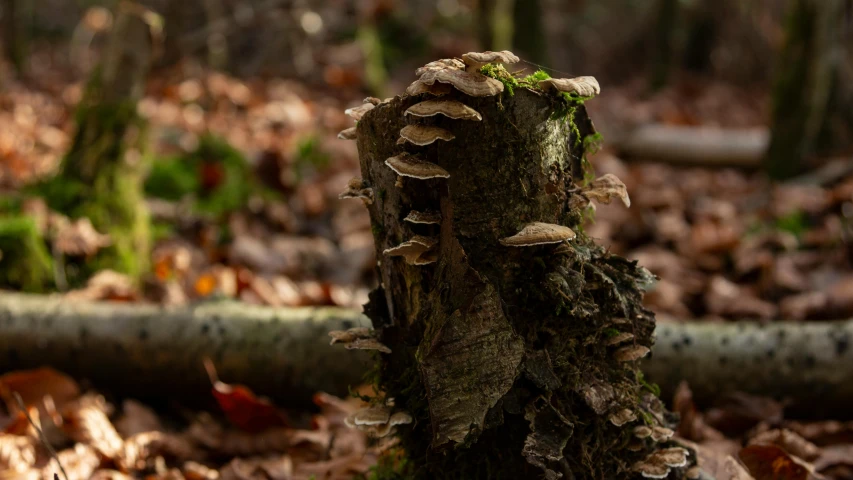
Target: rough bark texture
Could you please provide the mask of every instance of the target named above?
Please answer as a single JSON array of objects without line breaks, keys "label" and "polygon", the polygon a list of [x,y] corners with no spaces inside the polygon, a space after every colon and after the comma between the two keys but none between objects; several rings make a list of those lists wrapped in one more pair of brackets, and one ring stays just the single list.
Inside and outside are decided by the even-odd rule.
[{"label": "rough bark texture", "polygon": [[305,406],[316,391],[346,395],[348,385],[357,384],[368,367],[368,356],[362,352],[347,351],[342,347],[329,345],[328,331],[367,325],[368,321],[361,315],[349,310],[330,308],[271,309],[230,302],[211,302],[180,308],[163,308],[151,305],[68,301],[59,296],[38,296],[3,292],[0,296],[0,372],[49,365],[82,379],[87,379],[113,394],[188,400],[209,398],[210,382],[201,363],[206,356],[212,359],[222,381],[246,384],[261,394],[273,397],[280,405]]},{"label": "rough bark texture", "polygon": [[[569,206],[582,173],[583,139],[594,131],[582,105],[569,106],[562,97],[516,87],[514,95],[474,98],[455,91],[449,95],[482,113],[482,122],[433,118],[412,120],[402,112],[425,97],[400,96],[371,110],[358,122],[358,148],[364,182],[375,190],[375,202],[368,207],[373,225],[381,283],[365,309],[391,354],[383,355],[377,374],[379,387],[414,416],[415,422],[400,434],[416,478],[540,478],[628,478],[630,465],[648,454],[653,446],[644,444],[637,452],[627,450],[633,424],[618,428],[608,421],[608,414],[628,407],[636,412],[641,422],[667,424],[667,418],[657,399],[643,391],[635,364],[618,362],[604,341],[618,330],[634,333],[636,345],[651,346],[654,316],[641,307],[641,286],[652,278],[645,270],[598,247],[582,233],[580,212]],[[535,221],[566,225],[581,233],[571,243],[518,248],[500,245],[499,239],[516,234],[525,224]],[[402,179],[402,186],[384,160],[405,151],[437,164],[450,172],[450,179]],[[438,238],[438,262],[422,266],[409,265],[401,258],[382,253],[417,234]],[[451,131],[456,139],[421,147],[397,144],[400,130],[408,123],[435,125]],[[402,221],[411,210],[442,212],[441,225],[414,225]]]}]

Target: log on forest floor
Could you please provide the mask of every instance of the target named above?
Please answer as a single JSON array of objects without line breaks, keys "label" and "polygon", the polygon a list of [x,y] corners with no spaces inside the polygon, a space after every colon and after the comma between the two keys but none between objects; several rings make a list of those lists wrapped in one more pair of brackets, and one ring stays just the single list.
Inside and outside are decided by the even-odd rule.
[{"label": "log on forest floor", "polygon": [[627,156],[644,160],[652,160],[681,165],[716,167],[736,167],[750,169],[759,169],[769,142],[769,133],[766,128],[746,129],[722,129],[705,127],[680,126],[657,124],[640,125],[625,133],[609,139],[615,148]]},{"label": "log on forest floor", "polygon": [[[329,345],[328,331],[370,324],[360,312],[332,307],[275,309],[223,301],[206,302],[182,308],[161,308],[153,305],[67,301],[58,296],[41,296],[0,292],[0,372],[49,365],[78,377],[88,379],[113,393],[155,397],[206,394],[210,385],[201,362],[206,355],[213,359],[224,382],[243,383],[285,405],[304,404],[313,392],[320,390],[345,394],[348,385],[358,384],[367,368],[369,356]],[[792,400],[792,405],[843,413],[853,401],[853,321],[834,322],[784,322],[762,325],[752,322],[719,323],[715,322],[667,323],[658,325],[653,355],[641,364],[649,379],[660,384],[667,398],[682,379],[688,381],[698,400],[710,400],[735,389]]]}]

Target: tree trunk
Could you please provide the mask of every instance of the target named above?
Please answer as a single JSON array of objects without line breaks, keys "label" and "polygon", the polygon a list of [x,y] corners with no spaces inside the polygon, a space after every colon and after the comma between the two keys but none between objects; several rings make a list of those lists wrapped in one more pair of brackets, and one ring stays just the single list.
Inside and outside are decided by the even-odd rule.
[{"label": "tree trunk", "polygon": [[853,108],[853,75],[848,64],[852,51],[848,11],[851,7],[850,0],[795,0],[789,13],[786,42],[777,62],[776,82],[773,93],[772,137],[765,159],[765,168],[770,176],[777,179],[785,179],[802,172],[808,167],[810,158],[815,155],[848,150],[853,146],[853,116],[850,112]]},{"label": "tree trunk", "polygon": [[6,56],[18,74],[24,73],[27,59],[27,46],[28,42],[27,33],[29,16],[25,14],[24,9],[28,14],[30,7],[24,2],[20,2],[17,0],[3,0],[2,5],[2,28],[3,32],[2,39]]},{"label": "tree trunk", "polygon": [[[538,478],[544,471],[547,478],[628,478],[632,463],[643,458],[655,447],[647,442],[626,450],[635,423],[617,427],[607,419],[623,409],[631,409],[641,421],[664,425],[669,418],[657,398],[643,390],[638,365],[615,360],[613,347],[604,342],[619,331],[633,333],[635,346],[651,346],[654,315],[641,306],[642,286],[652,278],[646,270],[597,246],[582,231],[580,209],[571,207],[581,178],[584,139],[595,132],[583,106],[553,94],[516,87],[514,94],[475,98],[453,90],[447,97],[459,100],[483,115],[481,121],[457,120],[436,116],[414,121],[403,112],[426,96],[398,96],[366,113],[357,124],[357,140],[363,181],[375,191],[375,202],[369,205],[381,281],[365,309],[382,341],[393,353],[382,355],[376,374],[378,388],[414,417],[414,423],[399,433],[412,467],[411,478]],[[571,243],[509,248],[498,240],[516,234],[526,223],[538,221],[569,226],[580,233]],[[384,161],[405,151],[445,168],[451,177],[426,180],[402,177],[401,182]],[[419,267],[383,253],[418,234],[437,239],[437,262]],[[403,126],[423,123],[448,129],[456,138],[421,147],[397,144]],[[420,225],[402,221],[412,210],[441,212],[440,225]]]},{"label": "tree trunk", "polygon": [[657,19],[657,27],[654,32],[655,40],[655,46],[652,57],[650,86],[654,90],[660,89],[667,84],[670,74],[675,47],[679,5],[679,0],[659,0]]},{"label": "tree trunk", "polygon": [[71,285],[82,284],[91,273],[106,268],[134,275],[144,272],[149,258],[148,219],[142,192],[142,151],[144,147],[145,126],[137,111],[137,103],[144,92],[145,81],[152,55],[152,39],[149,25],[138,10],[130,11],[130,7],[119,7],[112,33],[103,62],[92,74],[76,114],[77,128],[71,147],[62,162],[58,175],[47,183],[45,195],[51,208],[73,218],[88,217],[99,232],[109,233],[112,244],[91,259],[83,259],[66,270]]},{"label": "tree trunk", "polygon": [[515,0],[478,0],[476,23],[481,47],[485,50],[503,50],[511,48],[513,36],[513,12]]},{"label": "tree trunk", "polygon": [[546,33],[543,16],[542,0],[514,1],[512,39],[513,49],[519,52],[532,61],[539,64],[551,65],[546,37]]}]

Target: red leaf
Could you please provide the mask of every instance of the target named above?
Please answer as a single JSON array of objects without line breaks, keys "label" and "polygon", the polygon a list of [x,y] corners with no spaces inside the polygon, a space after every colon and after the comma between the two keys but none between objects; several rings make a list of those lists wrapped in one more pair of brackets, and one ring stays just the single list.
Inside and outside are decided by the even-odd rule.
[{"label": "red leaf", "polygon": [[816,480],[825,478],[814,473],[810,465],[787,452],[779,446],[766,444],[754,444],[741,449],[739,453],[740,459],[747,467],[756,480]]},{"label": "red leaf", "polygon": [[204,364],[213,386],[212,393],[228,419],[233,425],[242,430],[252,433],[256,433],[274,427],[287,426],[287,417],[273,405],[269,400],[258,397],[248,388],[242,385],[235,385],[227,384],[219,380],[214,365],[210,359],[204,358]]}]

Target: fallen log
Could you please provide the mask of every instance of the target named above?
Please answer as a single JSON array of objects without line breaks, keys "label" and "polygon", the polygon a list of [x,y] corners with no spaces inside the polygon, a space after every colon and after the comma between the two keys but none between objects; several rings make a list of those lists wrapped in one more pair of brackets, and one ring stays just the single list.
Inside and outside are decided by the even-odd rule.
[{"label": "fallen log", "polygon": [[[152,397],[206,395],[210,385],[201,361],[206,355],[213,360],[223,381],[244,384],[284,405],[305,405],[312,393],[321,390],[339,394],[361,381],[368,364],[368,355],[329,345],[328,331],[370,325],[361,312],[333,307],[275,309],[224,301],[204,302],[178,309],[142,304],[65,301],[61,296],[42,296],[3,292],[0,296],[0,372],[50,365],[114,394]],[[806,407],[811,414],[822,414],[818,409],[849,415],[849,405],[853,404],[853,320],[837,322],[780,322],[763,325],[751,322],[703,322],[658,324],[653,354],[642,363],[647,378],[660,385],[667,399],[681,379],[689,382],[697,400],[710,401],[729,391],[739,390],[790,400],[792,407]]]},{"label": "fallen log", "polygon": [[646,160],[652,160],[680,165],[716,167],[736,167],[748,169],[756,169],[761,167],[761,163],[769,142],[769,133],[766,128],[746,129],[724,129],[654,124],[639,126],[623,134],[611,139],[614,146],[623,156]]},{"label": "fallen log", "polygon": [[42,296],[3,292],[0,296],[0,372],[49,365],[81,379],[86,379],[103,391],[143,398],[209,398],[210,383],[202,363],[205,356],[212,359],[223,382],[247,384],[259,393],[275,398],[281,405],[298,406],[309,402],[312,394],[319,391],[346,395],[348,385],[359,383],[367,367],[368,355],[329,345],[328,331],[370,325],[359,312],[337,308],[298,308],[276,309],[224,301],[203,302],[186,307],[166,308],[148,304],[98,303],[65,300],[60,296]]},{"label": "fallen log", "polygon": [[850,407],[853,403],[853,320],[834,322],[781,322],[765,324],[744,321],[727,323],[711,322],[700,322],[680,324],[658,324],[652,358],[644,363],[643,370],[649,379],[661,385],[665,398],[672,398],[671,394],[681,380],[687,380],[697,399],[709,401],[727,392],[739,390],[788,401],[793,413],[820,416],[828,414],[850,416]]}]

